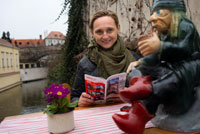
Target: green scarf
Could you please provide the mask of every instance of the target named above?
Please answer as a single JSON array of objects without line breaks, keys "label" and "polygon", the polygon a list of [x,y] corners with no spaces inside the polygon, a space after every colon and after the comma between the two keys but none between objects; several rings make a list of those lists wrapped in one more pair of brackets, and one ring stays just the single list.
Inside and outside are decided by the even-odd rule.
[{"label": "green scarf", "polygon": [[126,71],[128,67],[131,62],[135,61],[135,59],[131,53],[125,46],[121,38],[118,35],[118,38],[116,42],[112,47],[108,49],[104,49],[96,43],[97,42],[93,39],[88,46],[88,57],[92,62],[96,63],[98,70],[98,74],[100,77],[107,78],[112,75],[115,74],[123,72],[127,72]]}]

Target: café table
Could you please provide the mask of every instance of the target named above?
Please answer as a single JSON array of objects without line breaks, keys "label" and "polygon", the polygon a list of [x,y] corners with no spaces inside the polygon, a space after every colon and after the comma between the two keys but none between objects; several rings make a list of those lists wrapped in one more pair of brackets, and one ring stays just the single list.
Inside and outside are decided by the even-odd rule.
[{"label": "caf\u00e9 table", "polygon": [[[124,134],[116,125],[112,119],[112,115],[117,112],[119,112],[119,109],[128,104],[118,104],[114,105],[100,105],[96,107],[77,107],[74,111],[75,129],[67,133],[68,134]],[[48,134],[47,118],[46,114],[41,113],[43,112],[37,112],[39,113],[34,113],[22,115],[12,116],[7,117],[1,122],[0,127],[0,134]],[[180,133],[170,132],[156,128],[155,127],[151,122],[148,122],[145,129],[144,134],[182,134]],[[196,133],[183,133],[186,134],[198,134]]]}]

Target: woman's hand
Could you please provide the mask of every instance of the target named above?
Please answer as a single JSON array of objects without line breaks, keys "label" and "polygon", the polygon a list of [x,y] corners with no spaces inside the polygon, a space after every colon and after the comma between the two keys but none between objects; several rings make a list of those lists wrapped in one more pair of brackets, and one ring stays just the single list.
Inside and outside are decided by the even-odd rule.
[{"label": "woman's hand", "polygon": [[85,92],[83,92],[80,97],[79,100],[78,105],[79,107],[83,107],[90,106],[95,104],[93,99],[90,95]]},{"label": "woman's hand", "polygon": [[135,67],[137,67],[140,63],[140,61],[133,61],[135,62],[131,62],[126,72],[128,76],[128,74],[132,71],[131,70],[135,69]]}]

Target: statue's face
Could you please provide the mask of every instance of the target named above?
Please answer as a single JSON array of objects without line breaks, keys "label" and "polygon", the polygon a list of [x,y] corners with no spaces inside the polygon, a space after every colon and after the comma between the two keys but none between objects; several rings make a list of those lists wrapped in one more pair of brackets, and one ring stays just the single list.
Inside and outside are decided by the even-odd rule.
[{"label": "statue's face", "polygon": [[170,26],[172,19],[170,11],[166,9],[157,9],[157,11],[156,9],[150,17],[149,21],[152,22],[152,25],[154,29],[155,27],[157,31],[161,33],[168,31],[170,28]]}]

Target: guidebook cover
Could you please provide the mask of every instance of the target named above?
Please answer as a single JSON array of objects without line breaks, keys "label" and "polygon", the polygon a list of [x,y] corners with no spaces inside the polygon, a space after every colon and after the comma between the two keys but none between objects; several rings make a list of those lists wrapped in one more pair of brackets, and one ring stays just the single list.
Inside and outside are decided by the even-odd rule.
[{"label": "guidebook cover", "polygon": [[119,95],[118,92],[119,90],[124,89],[126,80],[126,73],[118,73],[120,74],[115,74],[111,76],[106,79],[99,77],[92,76],[87,74],[85,74],[85,85],[86,93],[90,94],[93,97],[96,104],[112,103],[113,102],[120,101]]}]

